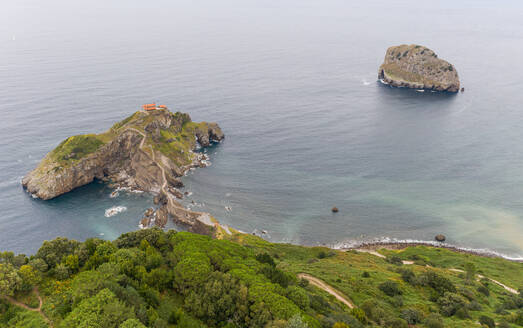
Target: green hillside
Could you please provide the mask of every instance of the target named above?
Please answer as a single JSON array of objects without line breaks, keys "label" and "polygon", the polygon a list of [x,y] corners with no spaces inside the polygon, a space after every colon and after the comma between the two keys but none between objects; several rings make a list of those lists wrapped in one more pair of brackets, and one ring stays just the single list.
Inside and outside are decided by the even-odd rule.
[{"label": "green hillside", "polygon": [[318,328],[403,327],[523,327],[523,297],[504,288],[498,282],[513,288],[523,286],[523,264],[427,247],[414,247],[399,251],[380,250],[384,258],[372,254],[353,251],[343,252],[322,248],[269,243],[254,236],[236,233],[224,240],[188,233],[152,229],[126,233],[113,242],[91,238],[83,243],[63,238],[45,242],[34,256],[28,257],[7,252],[0,255],[0,327],[123,327],[301,327]]}]

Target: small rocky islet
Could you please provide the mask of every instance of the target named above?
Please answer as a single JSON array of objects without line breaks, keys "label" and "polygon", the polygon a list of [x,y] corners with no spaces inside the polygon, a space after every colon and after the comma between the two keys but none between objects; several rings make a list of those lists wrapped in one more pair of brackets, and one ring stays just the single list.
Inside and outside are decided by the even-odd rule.
[{"label": "small rocky islet", "polygon": [[460,80],[456,68],[448,62],[439,58],[433,50],[423,46],[422,45],[405,45],[393,46],[387,49],[383,64],[379,67],[378,74],[378,78],[385,83],[392,86],[455,93],[460,90]]},{"label": "small rocky islet", "polygon": [[142,110],[136,112],[122,121],[115,124],[105,133],[72,136],[66,139],[44,157],[37,167],[26,175],[21,182],[25,189],[35,197],[45,200],[55,198],[76,188],[92,182],[96,179],[109,182],[111,186],[156,193],[155,202],[160,208],[153,212],[147,210],[140,224],[145,227],[152,225],[165,226],[169,215],[178,223],[189,225],[192,231],[204,233],[216,222],[206,213],[194,212],[186,209],[175,200],[183,194],[176,189],[184,186],[180,179],[188,169],[206,166],[206,154],[194,152],[199,146],[206,147],[212,143],[222,141],[225,136],[217,123],[193,122],[188,114],[179,112],[173,113],[165,108],[157,108],[153,110]]}]

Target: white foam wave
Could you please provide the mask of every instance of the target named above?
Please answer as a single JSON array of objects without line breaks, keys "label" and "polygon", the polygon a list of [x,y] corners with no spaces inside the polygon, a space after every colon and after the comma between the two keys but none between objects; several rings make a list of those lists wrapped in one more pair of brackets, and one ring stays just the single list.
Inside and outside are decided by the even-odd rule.
[{"label": "white foam wave", "polygon": [[124,206],[115,206],[105,210],[105,217],[111,217],[120,213],[127,210],[128,209]]}]

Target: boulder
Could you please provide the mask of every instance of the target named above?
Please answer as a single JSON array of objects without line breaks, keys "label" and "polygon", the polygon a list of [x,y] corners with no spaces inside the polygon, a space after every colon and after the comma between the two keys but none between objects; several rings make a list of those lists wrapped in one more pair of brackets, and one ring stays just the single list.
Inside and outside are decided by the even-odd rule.
[{"label": "boulder", "polygon": [[460,90],[460,83],[457,71],[453,65],[446,61],[438,58],[435,52],[426,47],[418,45],[401,45],[388,48],[385,57],[383,64],[379,67],[378,74],[378,78],[384,82],[393,86],[440,91],[444,91],[456,93]]},{"label": "boulder", "polygon": [[336,213],[340,210],[336,207],[333,207],[332,210],[333,213]]},{"label": "boulder", "polygon": [[443,242],[447,239],[446,238],[444,235],[440,234],[439,234],[435,236],[435,240],[439,242]]}]

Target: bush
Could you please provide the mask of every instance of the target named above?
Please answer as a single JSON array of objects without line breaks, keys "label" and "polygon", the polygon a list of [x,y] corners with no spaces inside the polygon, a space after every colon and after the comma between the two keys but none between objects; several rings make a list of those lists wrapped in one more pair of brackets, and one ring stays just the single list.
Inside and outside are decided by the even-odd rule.
[{"label": "bush", "polygon": [[410,308],[403,310],[401,314],[401,318],[405,320],[408,324],[413,325],[417,324],[422,322],[423,318],[421,312],[416,309]]},{"label": "bush", "polygon": [[433,271],[428,271],[419,276],[418,283],[424,286],[429,286],[433,288],[438,294],[443,295],[448,292],[456,293],[456,288],[452,282],[448,279],[439,275]]},{"label": "bush", "polygon": [[404,303],[403,298],[401,295],[396,295],[390,299],[390,303],[396,308],[400,308],[402,307]]},{"label": "bush", "polygon": [[433,313],[426,317],[425,322],[424,322],[426,327],[429,328],[444,328],[443,320],[442,319],[440,315]]},{"label": "bush", "polygon": [[475,311],[481,311],[482,309],[481,305],[476,301],[474,300],[467,304],[466,307],[468,310]]},{"label": "bush", "polygon": [[334,328],[351,328],[348,325],[342,322],[337,322],[331,327]]},{"label": "bush", "polygon": [[391,318],[393,319],[389,319],[386,323],[386,327],[391,328],[408,328],[408,325],[406,321],[402,319],[398,318]]},{"label": "bush", "polygon": [[500,321],[497,327],[500,328],[511,328],[511,327],[509,323],[505,321],[501,321],[501,323]]},{"label": "bush", "polygon": [[400,257],[393,255],[395,256],[392,256],[386,259],[387,261],[388,262],[395,265],[402,265],[403,263],[402,259]]},{"label": "bush", "polygon": [[297,314],[290,318],[286,326],[286,328],[308,328],[308,326],[303,320],[301,316],[302,315]]},{"label": "bush", "polygon": [[454,293],[446,292],[443,297],[438,298],[438,303],[440,306],[442,314],[449,317],[454,315],[458,310],[464,307],[467,302],[462,296]]},{"label": "bush", "polygon": [[490,328],[494,328],[496,327],[495,322],[493,319],[485,315],[483,315],[479,318],[479,322],[483,325],[485,325]]},{"label": "bush", "polygon": [[402,293],[397,283],[389,280],[389,281],[384,282],[379,285],[378,288],[387,295],[392,297],[393,296],[397,295],[401,295]]},{"label": "bush", "polygon": [[366,271],[365,270],[362,274],[362,277],[365,278],[369,278],[370,277],[370,273]]},{"label": "bush", "polygon": [[477,288],[477,291],[484,295],[488,297],[490,294],[490,293],[489,289],[485,286],[482,285]]},{"label": "bush", "polygon": [[305,288],[309,285],[309,281],[307,279],[301,278],[298,283],[299,286],[303,288]]},{"label": "bush", "polygon": [[68,278],[69,278],[70,274],[69,269],[63,264],[58,264],[53,271],[54,272],[54,276],[59,280],[64,280]]},{"label": "bush", "polygon": [[364,311],[368,318],[369,318],[373,321],[379,324],[383,324],[386,320],[387,319],[391,317],[391,316],[388,312],[384,310],[382,305],[375,300],[371,299],[366,301],[361,305],[361,309]]},{"label": "bush", "polygon": [[462,307],[464,308],[460,308],[456,311],[455,316],[459,318],[460,319],[470,319],[471,317],[467,309],[468,308]]},{"label": "bush", "polygon": [[280,285],[284,288],[287,288],[292,281],[293,278],[288,274],[277,268],[267,265],[265,265],[262,269],[261,271],[271,282],[276,283]]},{"label": "bush", "polygon": [[261,263],[265,263],[270,265],[274,267],[276,265],[272,257],[267,253],[261,253],[257,255],[256,256],[256,260]]},{"label": "bush", "polygon": [[353,308],[351,311],[351,315],[353,316],[364,325],[368,323],[368,320],[364,311],[360,308]]},{"label": "bush", "polygon": [[291,285],[288,289],[287,294],[287,298],[288,298],[294,302],[299,308],[305,310],[309,308],[310,304],[310,300],[306,292],[301,288],[296,287]]},{"label": "bush", "polygon": [[406,270],[402,270],[401,273],[402,280],[408,283],[412,284],[415,280],[415,276],[414,272],[410,269],[404,269]]}]

